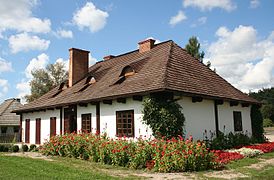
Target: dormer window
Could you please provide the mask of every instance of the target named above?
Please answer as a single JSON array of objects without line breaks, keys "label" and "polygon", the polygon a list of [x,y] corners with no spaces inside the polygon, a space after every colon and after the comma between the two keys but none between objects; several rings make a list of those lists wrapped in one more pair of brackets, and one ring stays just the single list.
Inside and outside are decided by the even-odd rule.
[{"label": "dormer window", "polygon": [[88,76],[86,79],[84,86],[77,92],[81,92],[88,88],[90,85],[96,83],[96,81],[94,77],[92,76]]},{"label": "dormer window", "polygon": [[135,73],[134,69],[130,66],[128,65],[129,66],[125,66],[122,71],[119,77],[123,77],[122,76],[126,77],[134,75]]},{"label": "dormer window", "polygon": [[58,95],[63,91],[68,88],[68,82],[66,81],[67,82],[62,82],[59,86],[59,87],[56,93],[52,95],[52,98],[56,97]]}]

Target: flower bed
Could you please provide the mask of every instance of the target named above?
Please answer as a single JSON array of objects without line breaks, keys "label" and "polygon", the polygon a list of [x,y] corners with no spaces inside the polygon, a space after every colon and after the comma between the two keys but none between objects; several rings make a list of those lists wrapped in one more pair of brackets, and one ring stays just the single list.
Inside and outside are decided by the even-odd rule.
[{"label": "flower bed", "polygon": [[216,161],[221,164],[226,164],[230,162],[231,161],[238,160],[244,158],[244,156],[237,152],[229,152],[221,150],[212,150],[212,151],[216,157]]},{"label": "flower bed", "polygon": [[257,144],[259,145],[254,145],[244,146],[247,148],[260,150],[264,152],[264,153],[273,152],[274,150],[274,142],[266,142],[268,143]]},{"label": "flower bed", "polygon": [[74,157],[101,163],[122,166],[137,169],[146,168],[161,172],[172,172],[193,171],[204,170],[213,168],[218,164],[215,160],[214,154],[209,151],[203,142],[194,142],[191,140],[184,140],[180,137],[177,139],[173,138],[170,140],[147,140],[139,139],[135,141],[121,138],[115,140],[107,137],[84,133],[82,134],[68,134],[59,136],[51,137],[49,141],[40,148],[40,152],[46,155]]}]

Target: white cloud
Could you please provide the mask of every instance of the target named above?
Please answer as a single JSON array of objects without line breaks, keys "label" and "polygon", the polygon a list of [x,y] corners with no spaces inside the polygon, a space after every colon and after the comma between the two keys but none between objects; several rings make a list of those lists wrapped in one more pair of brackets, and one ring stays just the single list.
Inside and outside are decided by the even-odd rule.
[{"label": "white cloud", "polygon": [[231,83],[242,90],[246,92],[250,90],[255,90],[259,89],[263,87],[269,87],[274,84],[273,80],[274,78],[274,36],[274,31],[266,38],[262,40],[258,40],[257,35],[257,31],[251,26],[243,26],[241,25],[232,31],[225,27],[221,27],[216,31],[217,41],[210,44],[208,48],[206,53],[206,57],[205,61],[210,60],[212,64],[212,66],[216,68],[218,73],[221,75]]},{"label": "white cloud", "polygon": [[250,8],[256,8],[260,5],[260,1],[258,0],[251,0],[250,3]]},{"label": "white cloud", "polygon": [[25,70],[25,74],[27,78],[32,78],[31,72],[38,69],[45,68],[48,63],[49,63],[49,58],[47,54],[43,53],[41,54],[36,58],[33,58],[28,65]]},{"label": "white cloud", "polygon": [[9,87],[8,80],[4,79],[0,79],[0,98],[4,96],[8,91],[8,85]]},{"label": "white cloud", "polygon": [[26,81],[24,78],[21,82],[16,85],[16,89],[17,89],[19,93],[18,93],[17,97],[21,99],[21,103],[23,103],[24,105],[25,101],[25,96],[31,93],[30,86],[29,82],[31,81]]},{"label": "white cloud", "polygon": [[12,66],[11,62],[9,62],[5,60],[0,57],[0,74],[3,72],[8,72],[13,70],[12,67]]},{"label": "white cloud", "polygon": [[196,7],[202,10],[203,11],[211,10],[215,8],[219,8],[223,9],[227,11],[231,11],[235,9],[236,9],[236,5],[232,3],[232,0],[184,0],[183,2],[183,6],[186,7]]},{"label": "white cloud", "polygon": [[198,18],[197,22],[196,22],[191,25],[191,27],[195,27],[205,24],[207,21],[207,17],[203,16],[203,17]]},{"label": "white cloud", "polygon": [[105,24],[106,26],[108,15],[109,17],[108,13],[97,8],[95,6],[92,2],[87,2],[83,7],[75,12],[73,16],[73,23],[77,25],[81,30],[86,27],[92,32],[96,32],[104,28]]},{"label": "white cloud", "polygon": [[90,55],[92,54],[89,54],[89,66],[90,66],[96,63],[97,61],[98,60]]},{"label": "white cloud", "polygon": [[22,34],[12,35],[9,39],[9,47],[11,48],[11,52],[14,53],[21,52],[19,51],[24,51],[26,52],[32,50],[46,50],[49,46],[50,42],[49,40],[41,39],[37,36],[31,36],[27,33],[20,33]]},{"label": "white cloud", "polygon": [[3,31],[1,32],[8,30],[15,30],[20,32],[24,31],[24,32],[45,33],[50,32],[51,28],[51,23],[49,19],[41,19],[33,16],[32,12],[32,8],[34,8],[37,4],[37,0],[0,0],[0,20],[1,18],[0,25],[0,32]]},{"label": "white cloud", "polygon": [[73,38],[73,34],[72,31],[68,30],[66,30],[60,29],[59,31],[58,29],[56,33],[57,37],[64,38]]},{"label": "white cloud", "polygon": [[174,16],[170,18],[169,24],[172,26],[174,26],[183,21],[184,20],[188,19],[187,18],[183,11],[178,11],[177,15]]}]

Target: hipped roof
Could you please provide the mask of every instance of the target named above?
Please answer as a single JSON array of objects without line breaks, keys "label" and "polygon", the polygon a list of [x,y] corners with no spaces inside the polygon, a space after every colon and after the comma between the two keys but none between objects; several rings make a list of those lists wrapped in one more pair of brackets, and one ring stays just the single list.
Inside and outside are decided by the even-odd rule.
[{"label": "hipped roof", "polygon": [[[137,50],[117,56],[109,60],[98,62],[89,68],[89,72],[87,76],[71,87],[60,92],[59,87],[56,87],[38,99],[16,110],[16,112],[23,112],[68,105],[72,104],[101,101],[107,99],[112,99],[120,97],[128,97],[134,95],[145,95],[152,92],[165,91],[174,91],[189,96],[200,96],[211,99],[219,99],[233,101],[238,101],[244,103],[259,103],[256,100],[241,92],[209,68],[190,55],[182,48],[170,40],[165,42],[157,44],[149,51],[141,53]],[[127,66],[134,68],[135,74],[127,78],[121,83],[117,83],[120,77],[122,70]],[[94,77],[96,81],[85,89],[81,91],[86,82],[86,78],[90,76]]]}]

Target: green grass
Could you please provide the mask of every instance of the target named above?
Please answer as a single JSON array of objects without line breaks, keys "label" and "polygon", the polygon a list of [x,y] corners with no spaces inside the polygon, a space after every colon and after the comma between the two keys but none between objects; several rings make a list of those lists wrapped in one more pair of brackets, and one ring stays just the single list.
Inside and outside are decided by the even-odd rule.
[{"label": "green grass", "polygon": [[[38,179],[36,178],[43,179],[120,179],[122,178],[112,176],[108,173],[102,171],[98,171],[98,167],[95,167],[94,163],[90,163],[86,161],[79,160],[66,158],[54,158],[54,161],[49,161],[29,158],[21,157],[4,156],[0,154],[0,179]],[[134,178],[129,176],[128,178]]]}]

